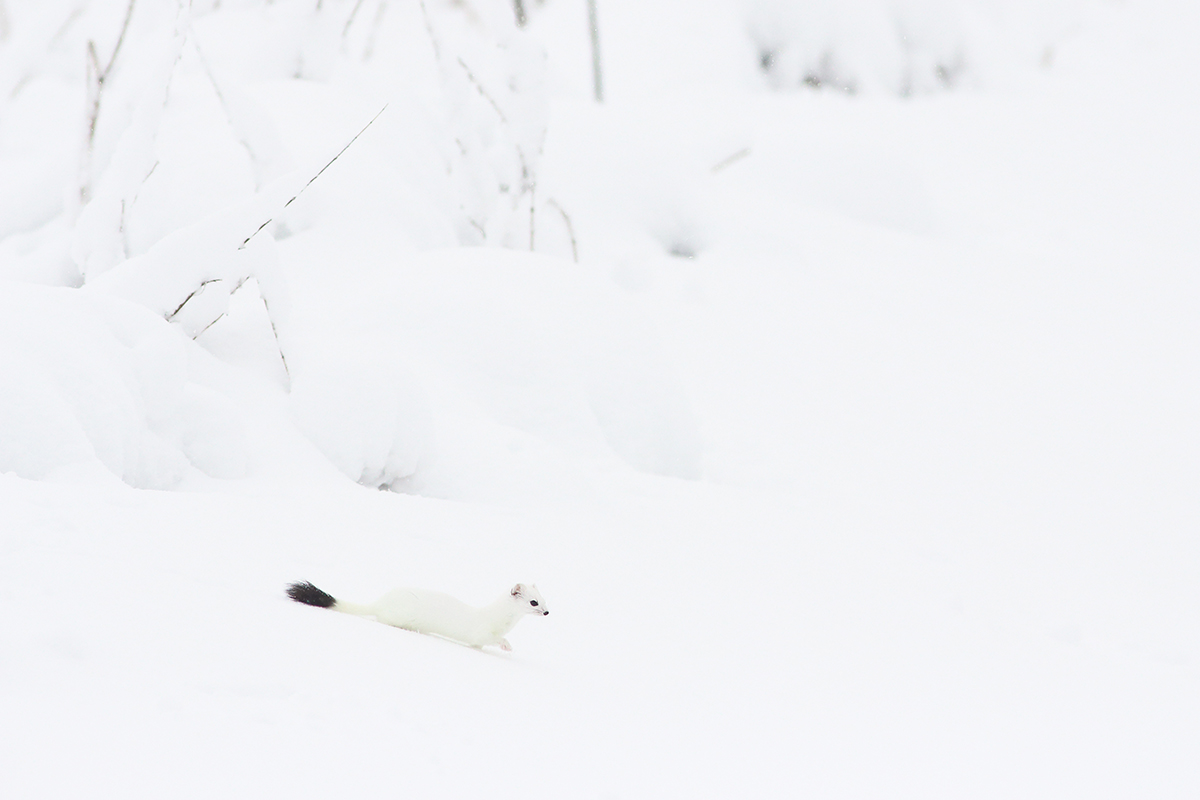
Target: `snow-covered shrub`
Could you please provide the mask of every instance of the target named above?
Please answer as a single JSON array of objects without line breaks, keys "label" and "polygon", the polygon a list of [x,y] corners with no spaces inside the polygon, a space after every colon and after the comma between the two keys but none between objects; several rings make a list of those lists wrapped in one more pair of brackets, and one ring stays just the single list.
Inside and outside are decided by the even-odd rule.
[{"label": "snow-covered shrub", "polygon": [[112,474],[134,487],[164,489],[177,485],[193,467],[215,478],[240,477],[248,467],[243,428],[231,403],[219,394],[190,380],[185,342],[179,331],[137,305],[91,293],[6,282],[0,285],[0,417],[4,422],[4,435],[0,437],[0,470],[35,480]]},{"label": "snow-covered shrub", "polygon": [[774,87],[827,87],[848,93],[882,91],[906,96],[964,85],[1000,84],[1016,73],[1034,69],[1051,56],[1054,43],[1070,32],[1093,3],[1086,0],[1015,0],[744,0],[735,0],[743,7],[762,71]]},{"label": "snow-covered shrub", "polygon": [[[568,206],[539,189],[549,92],[545,49],[535,34],[518,29],[512,4],[429,0],[397,5],[375,0],[303,2],[86,3],[50,0],[35,11],[24,5],[9,27],[15,48],[0,53],[0,105],[33,122],[23,131],[0,116],[0,143],[13,142],[13,158],[0,151],[0,176],[13,175],[17,190],[1,197],[0,240],[0,276],[80,288],[78,302],[108,308],[135,304],[173,325],[180,345],[205,338],[230,312],[232,298],[254,296],[269,322],[269,348],[278,355],[266,377],[286,384],[294,424],[347,476],[366,485],[390,486],[413,473],[431,448],[434,411],[426,399],[427,372],[411,370],[375,337],[395,330],[404,287],[388,297],[391,307],[372,304],[358,333],[347,332],[347,321],[363,311],[350,302],[335,310],[329,301],[339,283],[373,291],[355,274],[424,248],[465,244],[548,250],[579,259]],[[700,444],[687,403],[662,356],[635,339],[643,327],[627,320],[600,339],[582,335],[573,322],[551,327],[560,343],[475,328],[482,339],[497,335],[496,369],[472,362],[462,372],[483,384],[477,393],[496,426],[515,426],[572,450],[616,455],[640,469],[685,477],[699,474]],[[84,424],[74,455],[39,464],[5,456],[22,474],[43,476],[95,449],[99,463],[134,485],[172,486],[192,465],[215,476],[239,472],[208,449],[227,440],[216,434],[190,439],[187,430],[209,430],[216,401],[191,401],[205,392],[191,387],[167,403],[144,401],[147,435],[125,435],[119,448],[102,442],[102,431],[140,430],[134,422]],[[333,92],[362,91],[345,120],[313,120],[310,102],[326,82]],[[141,420],[114,400],[86,410],[86,395],[64,395],[67,410],[45,419],[111,414]],[[323,226],[339,228],[336,250],[304,271],[295,269]],[[554,362],[529,388],[503,372],[521,369],[523,348]],[[330,159],[386,100],[389,106],[378,125],[327,173]],[[52,370],[112,370],[113,357],[96,355],[91,368],[49,353]],[[495,324],[523,331],[519,319],[499,313]],[[22,366],[28,387],[54,386]],[[349,239],[365,243],[358,259],[344,257]],[[531,314],[559,314],[546,306],[512,303]],[[54,127],[62,108],[74,108],[74,118]],[[604,351],[615,341],[625,342],[620,359]],[[544,289],[534,282],[519,284],[538,297]],[[132,396],[142,397],[144,386],[131,378]],[[607,319],[621,303],[609,302],[600,317]],[[292,204],[316,175],[312,190]],[[179,373],[164,361],[163,375]],[[468,276],[482,282],[486,268]]]},{"label": "snow-covered shrub", "polygon": [[[398,64],[393,91],[412,92],[401,85],[411,80],[414,70],[430,84],[424,88],[431,129],[423,138],[434,143],[446,184],[443,200],[460,244],[489,244],[532,249],[535,241],[538,170],[548,125],[545,90],[546,52],[536,40],[515,28],[513,10],[502,3],[469,5],[441,0],[421,0],[419,26],[411,19],[387,41],[407,43],[425,55],[426,65]],[[403,158],[427,161],[432,153],[405,152]],[[383,43],[376,45],[376,61],[388,58]]]}]

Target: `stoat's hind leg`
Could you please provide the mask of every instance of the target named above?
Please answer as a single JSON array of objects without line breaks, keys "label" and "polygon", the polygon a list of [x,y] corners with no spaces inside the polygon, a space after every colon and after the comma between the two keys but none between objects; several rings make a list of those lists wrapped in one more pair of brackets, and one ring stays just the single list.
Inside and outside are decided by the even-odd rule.
[{"label": "stoat's hind leg", "polygon": [[511,652],[513,648],[507,640],[502,638],[498,643],[498,645],[502,650],[507,652]]}]

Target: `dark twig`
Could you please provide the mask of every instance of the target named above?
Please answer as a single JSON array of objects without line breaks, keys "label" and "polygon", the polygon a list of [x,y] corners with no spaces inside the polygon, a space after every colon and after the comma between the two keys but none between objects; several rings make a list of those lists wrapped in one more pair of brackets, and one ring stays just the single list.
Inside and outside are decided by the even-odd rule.
[{"label": "dark twig", "polygon": [[[386,103],[375,116],[319,171],[293,196],[283,205],[285,209],[289,206],[315,181],[374,123],[387,107]],[[253,237],[274,220],[273,216],[263,223],[249,236],[242,242],[238,249],[243,249]]]},{"label": "dark twig", "polygon": [[[222,312],[191,338],[196,341],[205,332],[219,321],[226,316],[226,312]],[[230,298],[239,291],[249,278],[248,276],[238,280],[234,287],[229,293]],[[285,363],[285,372],[286,370],[286,360]]]},{"label": "dark twig", "polygon": [[547,201],[546,205],[550,206],[558,210],[563,219],[567,229],[571,243],[573,259],[574,263],[578,264],[579,262],[577,243],[571,218],[561,205],[552,198]]},{"label": "dark twig", "polygon": [[137,0],[130,0],[130,2],[115,46],[108,63],[101,74],[101,83],[112,68],[120,51],[130,24],[136,1]]},{"label": "dark twig", "polygon": [[530,184],[530,220],[529,243],[529,248],[530,252],[534,252],[535,248],[535,220],[536,198],[536,183]]},{"label": "dark twig", "polygon": [[260,162],[259,157],[246,135],[239,125],[222,89],[205,56],[197,38],[194,30],[190,30],[190,39],[199,61],[212,87],[231,129],[238,138],[239,142],[247,153],[255,173],[256,181],[256,188],[261,188],[257,181],[261,179]]},{"label": "dark twig", "polygon": [[288,378],[290,385],[290,372],[279,336],[277,327],[274,318],[271,314],[268,302],[266,296],[262,294],[260,289],[260,295],[272,329],[285,373]]},{"label": "dark twig", "polygon": [[[126,36],[137,0],[130,0],[118,38],[107,64],[101,68],[94,40],[89,40],[87,47],[88,69],[88,84],[90,105],[87,130],[88,134],[85,153],[85,166],[90,169],[103,90],[106,81],[115,63]],[[90,181],[85,175],[80,187],[80,198],[86,204],[90,194]]]},{"label": "dark twig", "polygon": [[419,4],[422,14],[425,27],[431,43],[431,46],[434,52],[435,59],[440,63],[442,58],[440,44],[433,29],[432,22],[427,10],[424,0],[419,0]]},{"label": "dark twig", "polygon": [[168,321],[173,319],[191,299],[201,292],[207,284],[221,282],[221,278],[215,278],[202,281],[198,287],[194,290],[171,312],[164,317]]},{"label": "dark twig", "polygon": [[343,40],[346,38],[350,29],[359,10],[363,4],[364,0],[357,0],[343,28],[341,36]]},{"label": "dark twig", "polygon": [[476,78],[471,70],[462,58],[458,57],[457,61],[464,71],[468,79],[475,87],[481,96],[485,98],[493,108],[499,117],[502,123],[507,124],[506,116],[497,103]]}]

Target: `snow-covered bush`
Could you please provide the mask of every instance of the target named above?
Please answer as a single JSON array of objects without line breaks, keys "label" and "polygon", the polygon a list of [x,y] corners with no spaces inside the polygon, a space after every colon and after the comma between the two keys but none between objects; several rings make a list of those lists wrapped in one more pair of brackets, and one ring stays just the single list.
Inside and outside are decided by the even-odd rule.
[{"label": "snow-covered bush", "polygon": [[[268,315],[274,347],[292,388],[295,422],[345,474],[368,485],[387,485],[411,473],[429,438],[422,392],[400,371],[362,356],[369,343],[349,341],[310,307],[299,315],[305,328],[289,324],[288,276],[277,267],[272,242],[332,219],[360,224],[378,214],[389,236],[420,247],[479,243],[532,249],[536,235],[538,167],[547,124],[542,79],[545,57],[537,42],[517,30],[512,7],[423,0],[400,8],[369,0],[326,0],[322,2],[69,2],[25,3],[3,19],[0,58],[0,277],[63,286],[133,301],[197,339],[227,315],[235,292],[256,293]],[[323,134],[309,141],[283,137],[275,121],[298,106],[276,106],[279,86],[322,83],[362,84],[373,114],[386,102],[392,107],[370,152],[378,161],[348,172],[349,185],[324,177],[336,194],[293,202],[371,116],[311,127]],[[162,469],[128,467],[135,457],[103,455],[101,462],[134,485],[172,485],[186,462],[148,444],[145,460]],[[48,474],[49,467],[23,464],[21,474]],[[183,404],[171,425],[184,425],[189,406]]]},{"label": "snow-covered bush", "polygon": [[212,477],[233,478],[246,473],[247,456],[242,425],[229,399],[190,379],[184,337],[153,314],[133,304],[91,293],[6,282],[0,284],[0,419],[4,419],[4,435],[0,437],[0,471],[34,479],[68,479],[112,473],[134,487],[164,489],[177,485],[193,467]]},{"label": "snow-covered bush", "polygon": [[848,93],[882,91],[906,96],[964,85],[994,85],[1007,81],[1013,74],[1033,70],[1053,57],[1053,45],[1074,27],[1091,4],[1085,0],[1006,1],[997,0],[735,0],[743,7],[761,68],[774,88],[827,87]]},{"label": "snow-covered bush", "polygon": [[[463,401],[437,385],[447,372],[425,368],[432,351],[456,363],[457,389],[490,424],[515,429],[579,453],[616,456],[642,470],[681,476],[698,475],[702,449],[694,420],[665,356],[643,353],[622,327],[653,334],[617,295],[522,336],[520,313],[551,316],[553,303],[517,302],[519,291],[574,304],[577,295],[554,284],[549,269],[510,264],[491,276],[474,264],[462,277],[491,287],[497,297],[480,308],[493,328],[445,312],[495,349],[462,339],[450,353],[433,337],[416,353],[398,332],[415,330],[399,313],[424,317],[387,274],[405,272],[421,251],[474,244],[550,254],[591,269],[666,253],[690,259],[719,244],[715,231],[718,166],[751,150],[747,131],[735,119],[700,132],[690,111],[651,132],[636,98],[659,104],[661,91],[687,86],[686,102],[699,109],[730,90],[811,86],[908,94],[964,84],[987,85],[1014,65],[1034,65],[1091,0],[1053,0],[1049,3],[933,0],[604,0],[597,8],[611,81],[607,107],[593,103],[588,3],[563,0],[515,4],[511,0],[125,1],[47,0],[0,5],[0,279],[69,287],[112,310],[138,306],[174,327],[181,343],[161,369],[178,371],[221,330],[255,338],[246,349],[272,354],[260,373],[293,394],[284,405],[297,428],[348,477],[371,486],[396,486],[437,451],[434,434],[447,418],[437,405]],[[106,444],[98,461],[136,485],[172,485],[190,463],[214,474],[238,470],[202,467],[207,458],[178,432],[207,419],[194,403],[167,403],[176,411],[150,414],[145,427],[165,442],[130,433],[118,458]],[[565,98],[577,123],[592,114],[589,148],[554,152],[550,106]],[[511,382],[529,352],[546,356],[530,387]],[[262,324],[228,323],[232,308],[244,300]],[[435,302],[457,307],[472,296],[440,287]],[[391,289],[365,305],[344,294],[376,292]],[[576,327],[592,325],[609,332],[599,341]],[[224,333],[221,356],[241,364]],[[24,472],[46,474],[58,467],[24,464]],[[23,367],[27,386],[50,385]],[[147,442],[144,471],[132,452]],[[78,441],[97,448],[89,427]],[[76,417],[84,395],[70,395]],[[562,141],[588,140],[574,130]]]}]

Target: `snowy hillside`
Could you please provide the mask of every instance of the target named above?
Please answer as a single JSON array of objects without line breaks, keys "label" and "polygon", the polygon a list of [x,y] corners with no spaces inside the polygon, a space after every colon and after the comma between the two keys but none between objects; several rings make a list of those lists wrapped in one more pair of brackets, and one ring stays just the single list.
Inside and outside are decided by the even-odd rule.
[{"label": "snowy hillside", "polygon": [[[1165,0],[897,0],[413,0],[0,0],[0,797],[9,798],[1131,798],[1194,798],[1200,791],[1200,312],[1200,10]],[[402,585],[440,590],[482,607],[520,581],[537,583],[552,615],[524,620],[507,636],[514,650],[478,649],[290,602],[283,589],[299,579],[358,603]]]}]

